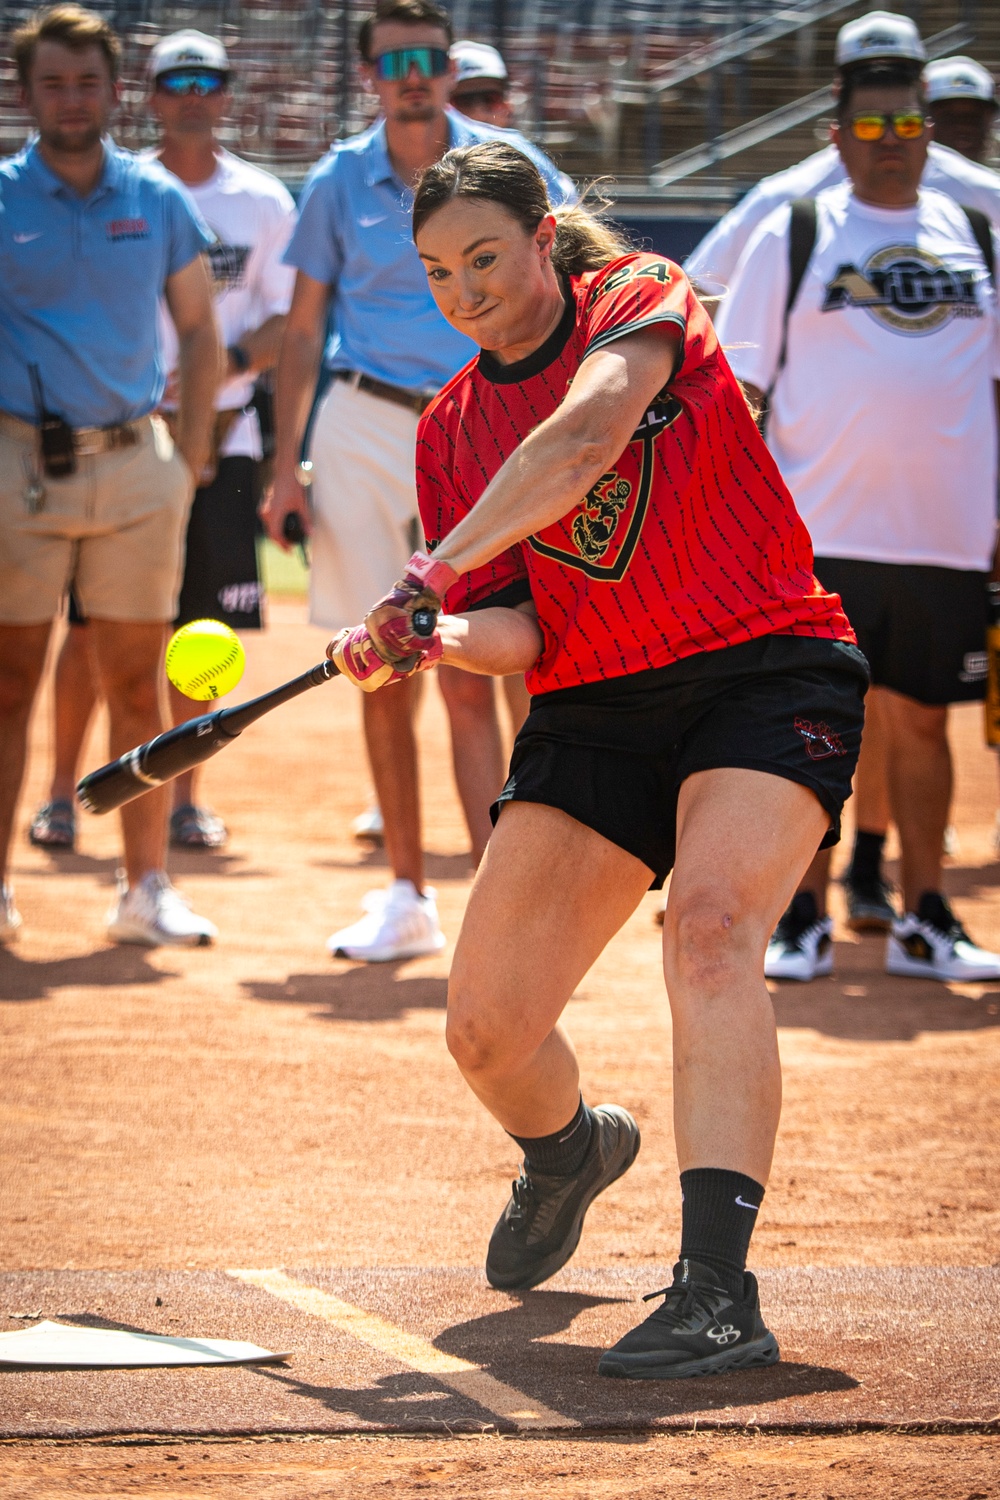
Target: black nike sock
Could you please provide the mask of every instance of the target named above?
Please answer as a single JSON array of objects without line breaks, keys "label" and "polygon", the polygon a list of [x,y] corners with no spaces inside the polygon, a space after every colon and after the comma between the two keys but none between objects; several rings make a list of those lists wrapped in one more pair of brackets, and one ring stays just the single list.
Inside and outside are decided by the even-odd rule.
[{"label": "black nike sock", "polygon": [[512,1137],[522,1149],[526,1166],[546,1175],[569,1176],[578,1171],[584,1160],[591,1142],[593,1119],[590,1111],[581,1098],[578,1108],[572,1119],[560,1130],[550,1135],[538,1138]]},{"label": "black nike sock", "polygon": [[874,883],[882,878],[882,860],[886,834],[868,831],[859,828],[856,833],[851,861],[846,875],[850,881],[865,884]]},{"label": "black nike sock", "polygon": [[729,1291],[742,1300],[743,1278],[750,1241],[765,1189],[752,1178],[738,1172],[719,1169],[701,1168],[682,1172],[680,1178],[682,1197],[682,1234],[680,1256],[704,1264],[715,1272]]}]

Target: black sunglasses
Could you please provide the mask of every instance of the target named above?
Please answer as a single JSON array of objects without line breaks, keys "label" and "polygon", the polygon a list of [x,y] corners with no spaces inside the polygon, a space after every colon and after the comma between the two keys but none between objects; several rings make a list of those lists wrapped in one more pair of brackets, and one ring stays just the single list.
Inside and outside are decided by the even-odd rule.
[{"label": "black sunglasses", "polygon": [[157,90],[175,96],[195,95],[199,97],[205,97],[221,93],[226,87],[227,75],[213,70],[201,69],[186,69],[167,73],[159,76],[156,81]]},{"label": "black sunglasses", "polygon": [[453,93],[452,101],[459,109],[464,105],[481,105],[487,107],[495,107],[504,101],[506,96],[503,90],[499,88],[490,88],[488,89],[471,89]]},{"label": "black sunglasses", "polygon": [[449,70],[449,52],[439,48],[421,46],[387,51],[373,59],[371,64],[378,78],[388,81],[400,81],[405,79],[414,66],[422,78],[441,77]]}]

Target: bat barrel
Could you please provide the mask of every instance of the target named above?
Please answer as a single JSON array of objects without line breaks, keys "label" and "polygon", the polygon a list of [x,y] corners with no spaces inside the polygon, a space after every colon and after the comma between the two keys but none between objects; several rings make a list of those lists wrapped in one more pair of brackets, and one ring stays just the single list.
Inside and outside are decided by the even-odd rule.
[{"label": "bat barrel", "polygon": [[203,762],[230,743],[239,731],[231,732],[221,725],[222,709],[175,727],[82,778],[77,787],[77,796],[84,807],[95,813],[106,813]]},{"label": "bat barrel", "polygon": [[203,715],[171,729],[82,778],[76,789],[81,804],[95,814],[107,813],[163,783],[204,762],[233,741],[245,727],[275,707],[339,674],[333,662],[324,661],[286,684],[244,704]]}]

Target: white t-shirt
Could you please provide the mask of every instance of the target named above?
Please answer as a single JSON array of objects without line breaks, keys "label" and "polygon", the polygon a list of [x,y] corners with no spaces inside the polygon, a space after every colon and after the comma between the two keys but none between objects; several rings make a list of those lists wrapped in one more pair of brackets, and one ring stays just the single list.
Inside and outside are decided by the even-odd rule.
[{"label": "white t-shirt", "polygon": [[[816,555],[983,571],[991,566],[997,503],[997,427],[993,382],[1000,374],[1000,341],[996,294],[966,216],[953,200],[933,190],[921,190],[916,207],[895,210],[861,203],[846,183],[817,196],[817,241],[789,319],[786,363],[775,383],[767,432],[768,445],[811,533]],[[766,218],[748,245],[715,323],[735,374],[766,391],[777,369],[788,280],[790,210],[787,205]]]},{"label": "white t-shirt", "polygon": [[[187,188],[217,240],[207,253],[213,277],[217,314],[224,347],[239,343],[245,334],[257,329],[271,316],[287,313],[290,306],[295,272],[281,261],[294,224],[295,212],[292,197],[277,177],[222,150],[216,172],[207,182]],[[244,455],[260,459],[262,450],[257,413],[251,409],[236,419],[221,450],[224,456]],[[253,396],[253,378],[238,374],[218,388],[215,404],[217,410],[243,409]],[[173,370],[177,355],[177,338],[172,321],[163,305],[161,329],[167,368]]]},{"label": "white t-shirt", "polygon": [[[687,259],[684,266],[690,278],[706,275],[730,285],[738,261],[755,230],[773,210],[796,198],[813,196],[848,179],[838,151],[832,144],[790,168],[762,180],[707,234]],[[960,204],[980,209],[1000,231],[1000,174],[970,161],[959,153],[931,142],[921,185],[943,192]]]}]

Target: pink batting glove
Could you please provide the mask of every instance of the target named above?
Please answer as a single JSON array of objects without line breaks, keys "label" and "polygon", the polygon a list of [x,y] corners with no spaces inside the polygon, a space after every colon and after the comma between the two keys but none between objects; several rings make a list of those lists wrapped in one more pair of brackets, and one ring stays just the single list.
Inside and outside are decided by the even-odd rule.
[{"label": "pink batting glove", "polygon": [[366,625],[360,625],[350,629],[345,629],[332,639],[326,650],[327,657],[335,663],[342,675],[366,692],[373,692],[385,686],[405,680],[416,672],[434,666],[443,654],[440,638],[435,635],[428,644],[428,650],[416,660],[415,665],[408,669],[398,669],[388,664],[378,655]]},{"label": "pink batting glove", "polygon": [[[413,669],[420,658],[432,650],[435,641],[440,645],[436,630],[436,618],[441,609],[443,597],[459,576],[450,565],[416,552],[409,561],[402,577],[384,597],[366,614],[365,621],[375,650],[384,662],[405,672]],[[417,629],[421,612],[432,627],[426,634]]]}]

